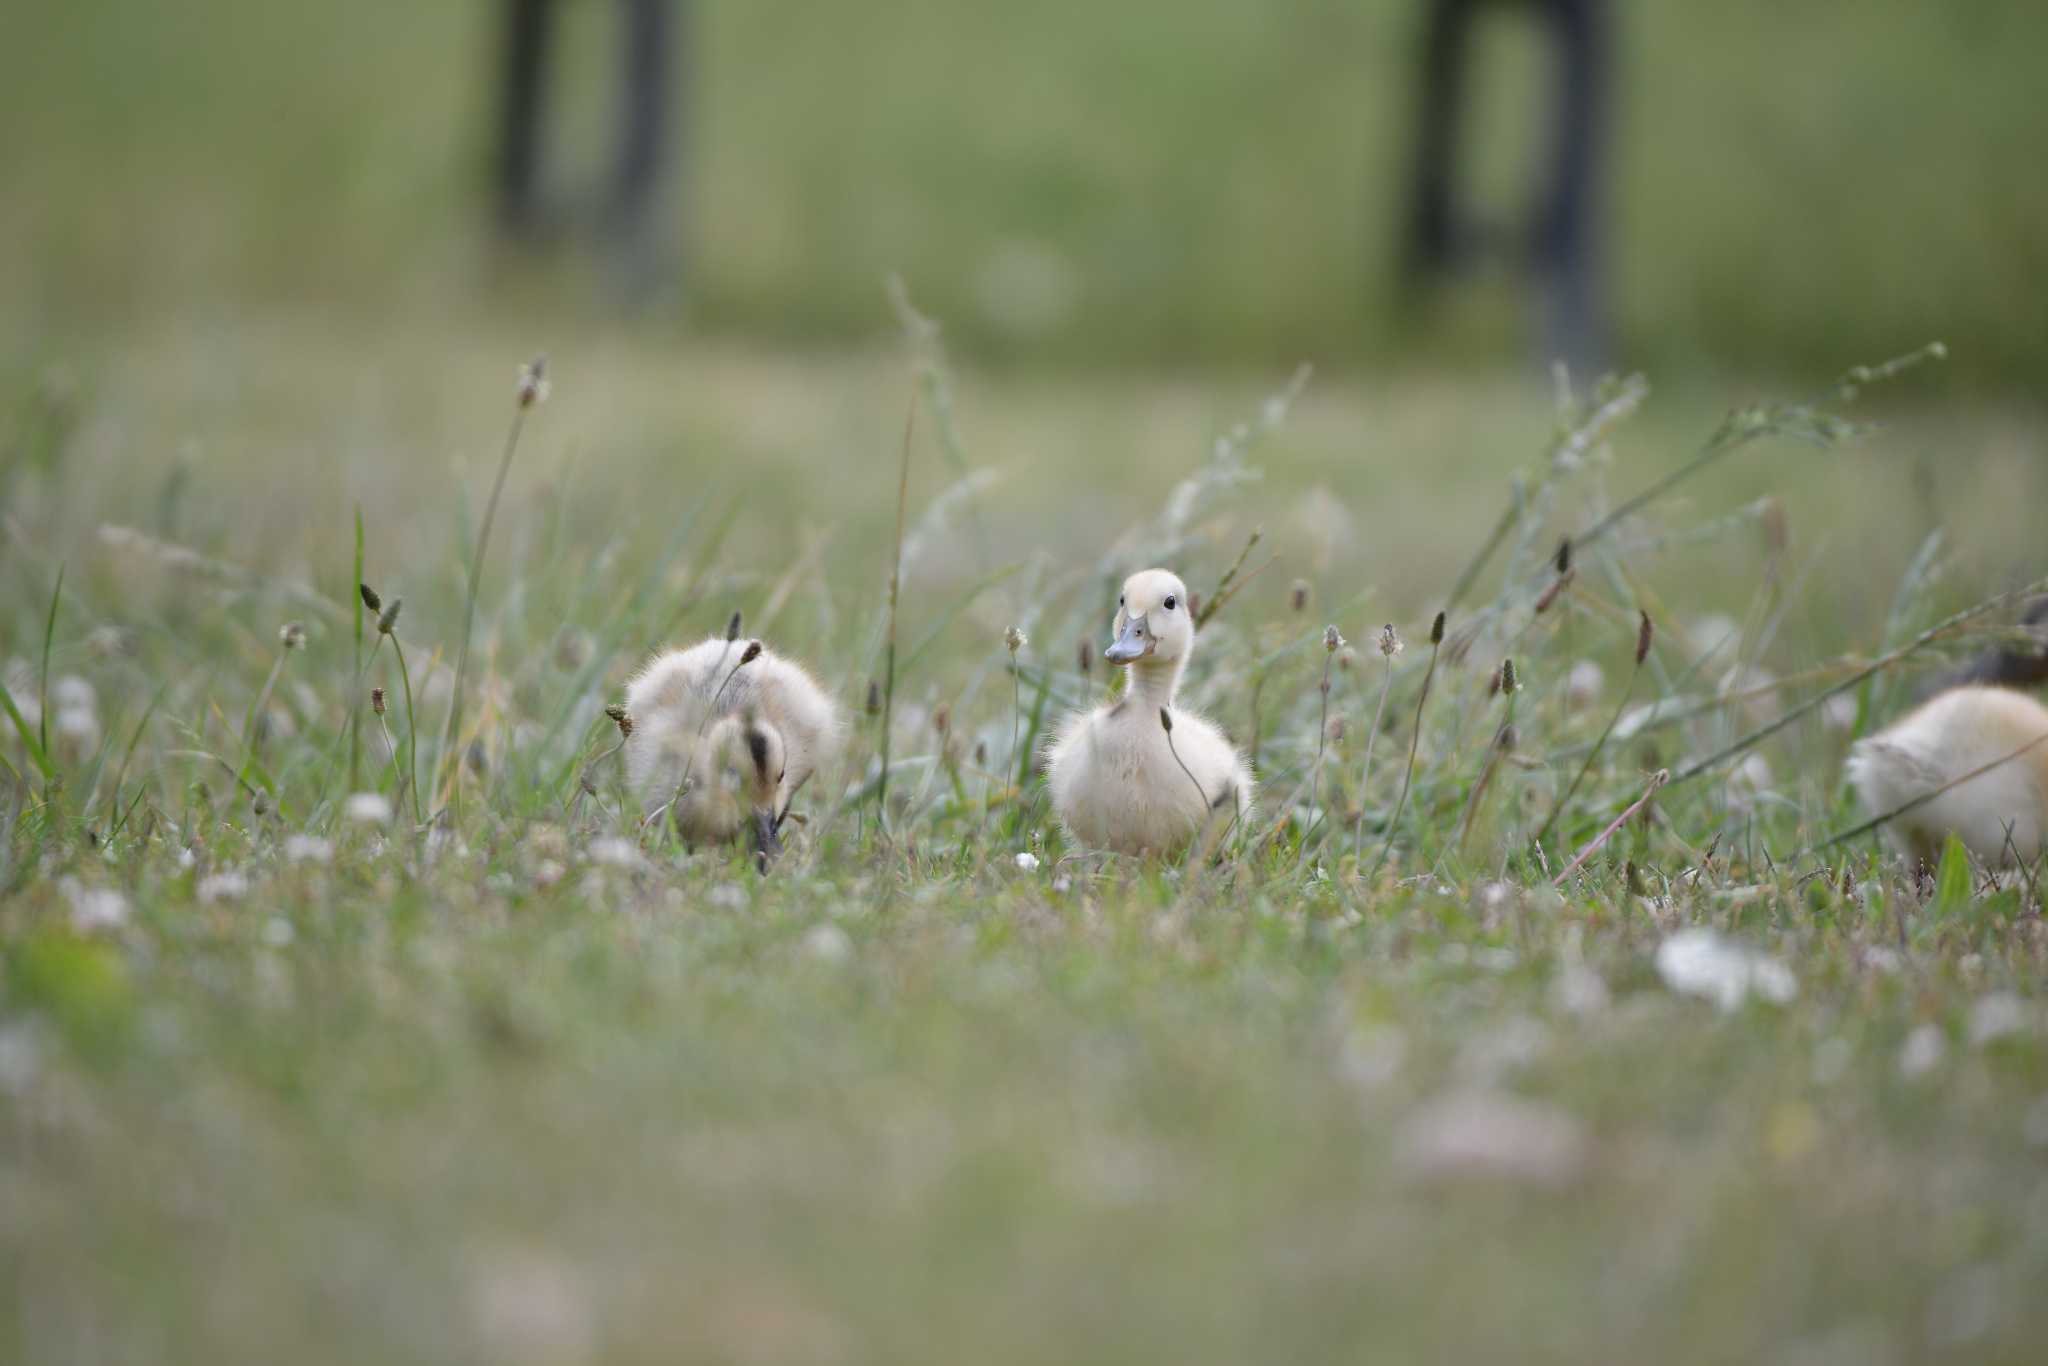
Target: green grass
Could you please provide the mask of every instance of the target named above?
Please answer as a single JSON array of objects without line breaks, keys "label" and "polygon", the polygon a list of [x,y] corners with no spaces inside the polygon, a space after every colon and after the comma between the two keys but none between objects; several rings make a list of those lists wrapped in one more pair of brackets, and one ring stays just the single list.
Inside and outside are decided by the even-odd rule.
[{"label": "green grass", "polygon": [[[1575,585],[1534,616],[1556,543],[1677,468],[1749,394],[1675,382],[1563,471],[1547,458],[1574,418],[1514,379],[1315,380],[1269,433],[1233,434],[1282,383],[933,373],[959,448],[926,405],[913,449],[890,827],[879,839],[865,777],[878,736],[861,718],[845,766],[812,786],[792,855],[764,880],[736,854],[686,853],[621,809],[603,708],[650,646],[720,630],[727,616],[811,663],[855,712],[878,669],[903,411],[916,388],[899,355],[794,357],[556,329],[553,401],[529,415],[479,582],[459,820],[436,826],[450,770],[439,744],[478,521],[525,357],[458,321],[378,339],[285,313],[114,328],[8,377],[0,658],[13,699],[31,698],[52,601],[50,709],[92,684],[97,738],[51,717],[51,780],[10,740],[0,799],[0,1340],[14,1359],[1126,1361],[1400,1359],[2033,1359],[2048,1250],[2039,1162],[2048,1082],[2039,893],[1954,865],[1924,890],[1865,838],[1817,860],[1798,851],[1859,818],[1836,778],[1849,732],[1801,722],[1759,748],[1768,772],[1675,785],[1558,892],[1550,874],[1641,792],[1651,770],[1707,753],[1949,612],[2032,573],[2048,426],[2031,410],[1958,409],[1936,367],[1774,426],[1820,436],[1835,412],[1878,429],[1821,447],[1776,436],[1732,451],[1578,552]],[[997,774],[1017,719],[1002,629],[1025,627],[1024,726],[1100,691],[1073,653],[1102,634],[1118,573],[1163,558],[1207,594],[1257,525],[1274,560],[1202,635],[1190,699],[1259,751],[1262,844],[1195,871],[1068,856],[1033,778],[1013,797]],[[1710,926],[1785,963],[1798,996],[1725,1014],[1660,983],[1656,945],[1683,926]],[[1620,698],[1640,604],[1659,629],[1636,699],[1693,698],[1692,720],[1608,744],[1538,857],[1527,843]],[[1392,825],[1433,614],[1521,476],[1524,512],[1452,621],[1403,818]],[[1444,1171],[1443,1104],[1474,1093],[1536,1107],[1506,1169]],[[1328,621],[1361,652],[1335,679],[1321,793],[1367,833],[1303,855]],[[1712,700],[1733,656],[1696,664],[1683,636],[1709,610],[1748,624],[1740,659],[1788,680],[1770,701]],[[419,716],[409,723],[388,642],[356,682],[355,565],[398,615]],[[1487,678],[1511,654],[1519,741],[1459,838],[1485,745],[1504,715]],[[1369,786],[1358,785],[1385,620],[1406,634]],[[347,818],[348,718],[361,720],[361,782],[403,813],[390,827]],[[1561,684],[1580,659],[1606,665],[1599,703],[1568,710]],[[415,830],[398,776],[414,733],[430,831]],[[1869,717],[1897,712],[1914,671],[1879,675]],[[1208,471],[1184,524],[1161,521],[1179,482]],[[278,669],[239,788],[246,715]],[[1900,1061],[1934,1037],[1942,1057],[1915,1076]],[[309,642],[280,659],[279,625],[297,619]],[[1258,478],[1225,480],[1219,436]]]},{"label": "green grass", "polygon": [[[825,8],[758,2],[703,6],[688,240],[694,267],[688,306],[660,312],[723,335],[808,346],[877,335],[880,279],[897,270],[979,355],[1051,367],[1214,361],[1241,368],[1529,351],[1512,288],[1496,279],[1459,291],[1438,327],[1396,309],[1391,268],[1401,211],[1420,4],[1286,3],[963,6],[924,0]],[[2030,0],[1783,4],[1627,6],[1620,20],[1610,232],[1622,359],[1667,375],[1722,368],[1823,379],[1848,355],[1901,351],[1939,334],[1956,347],[1956,381],[1976,390],[2023,389],[2040,373],[2048,329],[2024,282],[2048,267],[2048,188],[2033,170],[2048,124],[2036,87],[2048,13]],[[1,287],[9,345],[33,344],[90,316],[126,320],[165,302],[233,312],[292,300],[392,324],[511,298],[606,296],[580,262],[536,280],[533,269],[481,251],[495,5],[372,1],[328,9],[222,0],[19,6],[0,64]],[[1520,201],[1545,57],[1523,25],[1507,19],[1487,33],[1474,144],[1479,195],[1501,217]],[[613,6],[567,5],[563,188],[587,193],[611,97],[601,88]]]}]

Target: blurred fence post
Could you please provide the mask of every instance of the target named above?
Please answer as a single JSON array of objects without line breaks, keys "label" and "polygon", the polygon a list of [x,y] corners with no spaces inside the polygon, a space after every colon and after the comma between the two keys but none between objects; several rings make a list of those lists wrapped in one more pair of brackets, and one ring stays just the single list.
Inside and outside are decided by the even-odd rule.
[{"label": "blurred fence post", "polygon": [[1562,358],[1581,372],[1598,367],[1606,346],[1600,307],[1599,188],[1610,65],[1608,0],[1428,0],[1421,58],[1421,87],[1403,262],[1404,284],[1411,292],[1465,267],[1498,245],[1499,235],[1461,214],[1457,201],[1458,143],[1466,96],[1471,27],[1482,9],[1516,4],[1531,7],[1552,40],[1555,58],[1551,125],[1545,181],[1522,247],[1536,282],[1541,334],[1548,358]]},{"label": "blurred fence post", "polygon": [[[645,299],[681,269],[680,232],[667,242],[659,229],[666,188],[679,174],[673,111],[686,104],[688,63],[677,59],[678,40],[687,41],[688,13],[679,13],[686,0],[619,0],[618,90],[616,151],[603,195],[601,231],[628,298]],[[559,0],[504,0],[504,38],[497,169],[498,218],[502,232],[515,240],[533,243],[568,216],[551,213],[545,201],[544,144],[548,119],[550,62],[557,28]]]}]

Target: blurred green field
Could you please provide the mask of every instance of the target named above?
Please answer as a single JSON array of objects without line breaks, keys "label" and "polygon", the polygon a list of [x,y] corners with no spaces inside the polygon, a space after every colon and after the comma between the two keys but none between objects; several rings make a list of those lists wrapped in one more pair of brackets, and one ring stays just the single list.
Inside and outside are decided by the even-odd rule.
[{"label": "blurred green field", "polygon": [[[810,347],[888,335],[879,282],[900,271],[962,346],[992,358],[1065,368],[1201,360],[1248,370],[1473,356],[1522,361],[1529,351],[1509,282],[1476,282],[1429,328],[1392,307],[1391,233],[1400,211],[1418,5],[1307,0],[1003,6],[917,2],[821,7],[758,2],[701,6],[688,306],[672,313],[721,335]],[[1620,359],[1656,372],[1830,376],[1848,357],[1897,353],[1938,336],[1955,348],[1954,382],[1972,390],[2029,386],[2048,357],[2048,322],[2027,282],[2048,267],[2048,184],[2034,171],[2048,118],[2036,88],[2048,12],[2027,0],[1735,2],[1623,6],[1611,230]],[[482,249],[493,5],[378,1],[328,8],[214,0],[108,3],[12,5],[0,62],[0,293],[11,347],[173,303],[218,312],[293,304],[375,320],[384,333],[462,308],[611,297],[575,261],[540,274]],[[1539,126],[1528,113],[1543,63],[1519,22],[1505,21],[1484,42],[1486,99],[1473,133],[1483,199],[1512,210]],[[612,7],[570,3],[563,189],[587,192],[608,95],[601,88]]]}]

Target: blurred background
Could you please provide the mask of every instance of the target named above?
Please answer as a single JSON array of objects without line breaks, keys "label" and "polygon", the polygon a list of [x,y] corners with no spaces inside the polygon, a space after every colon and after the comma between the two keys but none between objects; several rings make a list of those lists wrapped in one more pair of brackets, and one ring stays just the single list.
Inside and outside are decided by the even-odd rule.
[{"label": "blurred background", "polygon": [[[1426,0],[1231,0],[1008,6],[904,0],[827,7],[755,0],[675,7],[672,130],[658,219],[682,287],[645,308],[661,325],[772,344],[860,343],[893,331],[879,281],[899,271],[957,344],[989,358],[1056,366],[1405,362],[1419,355],[1471,360],[1525,355],[1511,271],[1485,275],[1426,328],[1396,308]],[[602,301],[572,233],[534,269],[488,250],[505,6],[487,1],[286,6],[259,0],[12,2],[0,70],[0,266],[11,332],[49,333],[165,307],[319,306],[382,322],[453,309]],[[2048,115],[2037,95],[2048,10],[2027,0],[1829,0],[1799,4],[1615,5],[1604,200],[1616,360],[1654,372],[1711,363],[1750,373],[1830,375],[1852,361],[1942,337],[1955,349],[1954,383],[2019,387],[2039,378],[2048,316],[2028,283],[2048,267],[2048,181],[2036,172]],[[1545,149],[1550,47],[1534,6],[1494,4],[1474,24],[1465,184],[1493,219],[1519,214]],[[613,158],[624,3],[558,0],[543,186],[561,213],[594,212]]]},{"label": "blurred background", "polygon": [[[1437,0],[786,4],[677,3],[649,43],[624,0],[557,0],[524,210],[506,207],[504,120],[510,3],[9,2],[0,68],[0,357],[19,431],[65,421],[92,504],[21,510],[49,538],[109,517],[249,553],[340,559],[344,520],[250,516],[250,501],[287,494],[364,507],[395,538],[446,514],[450,473],[480,482],[511,367],[535,349],[556,353],[559,405],[543,468],[654,488],[635,517],[756,476],[873,466],[873,487],[782,488],[785,510],[885,534],[906,382],[890,275],[945,329],[970,456],[1014,471],[1012,548],[1108,536],[1304,361],[1318,373],[1248,512],[1313,521],[1323,550],[1287,572],[1368,573],[1415,607],[1491,524],[1511,470],[1540,451],[1553,417],[1541,283],[1525,258],[1552,175],[1557,31],[1535,3],[1471,6],[1453,168],[1459,217],[1439,273],[1413,270],[1426,37]],[[1656,386],[1641,475],[1679,460],[1732,403],[1787,393],[1940,338],[1952,358],[1881,397],[1898,424],[1867,453],[1845,504],[1840,461],[1751,464],[1702,496],[1723,507],[1770,489],[1878,554],[1819,567],[1865,619],[1932,525],[1966,526],[1982,579],[2024,577],[2044,464],[2038,392],[2048,321],[2033,283],[2048,267],[2048,107],[2037,96],[2048,9],[2026,0],[1609,5],[1584,225],[1597,326],[1581,360],[1646,372]],[[624,52],[668,78],[632,221],[619,212]],[[1094,480],[1084,507],[1030,475]],[[163,512],[170,484],[193,511]]]}]

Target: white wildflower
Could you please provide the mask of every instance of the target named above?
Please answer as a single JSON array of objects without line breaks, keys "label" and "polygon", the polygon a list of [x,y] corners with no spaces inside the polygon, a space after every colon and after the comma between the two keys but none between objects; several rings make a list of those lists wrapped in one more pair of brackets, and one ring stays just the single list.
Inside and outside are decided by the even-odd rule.
[{"label": "white wildflower", "polygon": [[393,818],[393,807],[389,799],[381,794],[372,792],[360,792],[349,795],[343,806],[344,817],[350,822],[365,825],[388,825]]},{"label": "white wildflower", "polygon": [[130,905],[125,895],[113,888],[85,886],[75,878],[66,877],[60,885],[70,906],[70,922],[74,930],[81,933],[117,928],[126,923],[130,914]]},{"label": "white wildflower", "polygon": [[807,956],[822,962],[841,962],[851,955],[853,946],[849,936],[839,926],[829,923],[821,923],[806,933],[802,941],[802,949]]},{"label": "white wildflower", "polygon": [[1680,931],[1664,940],[1656,950],[1655,965],[1660,976],[1670,990],[1711,1000],[1724,1011],[1737,1010],[1752,993],[1773,1004],[1786,1004],[1797,995],[1797,981],[1784,963],[1757,953],[1706,928],[1693,928]]},{"label": "white wildflower", "polygon": [[632,841],[616,836],[607,836],[591,840],[587,852],[591,861],[599,865],[631,869],[642,865],[643,861],[639,848]]},{"label": "white wildflower", "polygon": [[1570,1181],[1585,1165],[1589,1145],[1580,1122],[1563,1110],[1497,1091],[1477,1089],[1451,1093],[1421,1108],[1404,1127],[1396,1145],[1397,1161],[1411,1174],[1430,1179],[1493,1178],[1553,1187]]},{"label": "white wildflower", "polygon": [[1946,1037],[1938,1025],[1924,1022],[1910,1032],[1901,1049],[1897,1065],[1901,1076],[1908,1080],[1916,1080],[1934,1071],[1943,1061],[1947,1051]]},{"label": "white wildflower", "polygon": [[196,894],[202,903],[239,900],[248,893],[251,884],[245,874],[235,870],[227,870],[201,878],[196,889]]},{"label": "white wildflower", "polygon": [[1981,998],[1973,1008],[1968,1031],[1972,1047],[1979,1047],[2027,1032],[2032,1022],[2027,1004],[2018,996],[2005,992],[1996,992]]},{"label": "white wildflower", "polygon": [[1015,866],[1020,870],[1028,873],[1036,871],[1040,866],[1040,859],[1034,853],[1027,851],[1021,851],[1014,856]]},{"label": "white wildflower", "polygon": [[50,699],[53,705],[59,709],[72,708],[92,712],[97,710],[97,694],[92,684],[83,677],[76,675],[63,675],[53,682],[50,689]]},{"label": "white wildflower", "polygon": [[285,840],[283,848],[286,859],[290,862],[324,864],[331,862],[334,850],[332,840],[304,833],[295,833]]},{"label": "white wildflower", "polygon": [[1573,710],[1583,710],[1593,706],[1599,701],[1605,685],[1605,672],[1598,663],[1589,659],[1582,659],[1574,664],[1567,674],[1565,687],[1567,706]]}]

